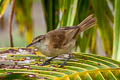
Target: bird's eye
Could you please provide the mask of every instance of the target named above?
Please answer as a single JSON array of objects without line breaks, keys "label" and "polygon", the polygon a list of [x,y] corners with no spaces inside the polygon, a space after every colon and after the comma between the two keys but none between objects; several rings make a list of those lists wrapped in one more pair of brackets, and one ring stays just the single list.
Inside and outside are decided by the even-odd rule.
[{"label": "bird's eye", "polygon": [[38,40],[39,43],[41,40]]}]

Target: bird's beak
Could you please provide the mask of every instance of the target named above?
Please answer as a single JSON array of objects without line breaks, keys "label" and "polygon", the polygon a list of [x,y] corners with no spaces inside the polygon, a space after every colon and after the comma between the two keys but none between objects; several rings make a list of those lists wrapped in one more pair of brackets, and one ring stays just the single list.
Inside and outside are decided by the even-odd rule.
[{"label": "bird's beak", "polygon": [[30,44],[25,47],[29,47],[33,45],[35,43],[30,43]]},{"label": "bird's beak", "polygon": [[34,42],[33,42],[26,46],[27,47],[34,46],[37,42],[38,41]]}]

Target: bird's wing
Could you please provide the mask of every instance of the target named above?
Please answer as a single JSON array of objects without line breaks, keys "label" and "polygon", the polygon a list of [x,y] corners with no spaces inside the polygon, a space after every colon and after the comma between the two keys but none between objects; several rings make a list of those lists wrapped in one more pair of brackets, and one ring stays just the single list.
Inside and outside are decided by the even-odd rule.
[{"label": "bird's wing", "polygon": [[65,35],[65,31],[63,30],[56,29],[58,30],[53,30],[47,33],[46,35],[47,39],[49,39],[50,46],[52,46],[54,48],[61,48],[63,45],[63,43],[66,39]]},{"label": "bird's wing", "polygon": [[75,39],[73,38],[78,30],[80,28],[77,26],[74,26],[70,27],[65,27],[60,29],[66,31],[64,32],[65,34],[65,39],[63,43],[65,45],[71,41]]}]

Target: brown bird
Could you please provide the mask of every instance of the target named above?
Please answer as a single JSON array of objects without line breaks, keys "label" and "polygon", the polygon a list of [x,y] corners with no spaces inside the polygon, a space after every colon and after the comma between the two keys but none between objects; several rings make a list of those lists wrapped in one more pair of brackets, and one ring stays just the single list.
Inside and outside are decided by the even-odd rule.
[{"label": "brown bird", "polygon": [[[81,32],[86,30],[92,27],[96,21],[96,18],[93,17],[93,15],[89,15],[86,19],[84,19],[81,23],[76,26],[69,26],[57,29],[50,31],[47,33],[43,35],[41,35],[33,39],[33,40],[27,47],[33,46],[37,48],[41,53],[49,57],[53,57],[49,59],[42,63],[44,64],[41,65],[46,65],[50,63],[51,60],[62,54],[71,54],[71,51],[72,49],[75,45],[76,40],[78,36],[80,33]],[[72,57],[69,57],[64,63],[59,66],[61,67],[66,64],[66,62]]]}]

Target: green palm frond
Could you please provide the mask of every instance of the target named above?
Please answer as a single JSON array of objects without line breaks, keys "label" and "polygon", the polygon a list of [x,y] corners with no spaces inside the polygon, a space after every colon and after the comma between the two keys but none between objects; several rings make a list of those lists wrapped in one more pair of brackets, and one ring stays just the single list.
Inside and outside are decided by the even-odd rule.
[{"label": "green palm frond", "polygon": [[105,8],[109,6],[107,5],[105,0],[95,1],[97,0],[92,0],[93,8],[94,8],[95,14],[97,18],[98,25],[99,31],[101,37],[101,41],[102,39],[104,49],[108,56],[110,57],[112,53],[112,47],[113,43],[112,34],[113,34],[112,27],[111,28],[110,23],[108,19],[107,18],[108,14],[107,16],[107,13],[112,13],[110,11],[106,13],[106,9]]},{"label": "green palm frond", "polygon": [[120,12],[119,14],[120,10],[120,5],[119,7],[120,1],[119,0],[115,0],[115,11],[114,24],[114,39],[113,52],[113,59],[118,60],[120,61],[120,22],[119,24],[120,18]]},{"label": "green palm frond", "polygon": [[[6,61],[0,61],[0,66],[2,67],[0,70],[0,78],[5,79],[17,79],[34,80],[42,79],[47,80],[82,80],[86,79],[93,80],[107,80],[114,79],[116,80],[120,78],[120,62],[113,60],[109,58],[95,55],[92,54],[80,53],[75,52],[73,55],[74,55],[73,59],[72,59],[66,63],[68,64],[61,68],[60,69],[58,64],[60,64],[65,60],[63,59],[59,59],[53,60],[51,64],[46,66],[42,66],[38,65],[40,64],[44,61],[40,61],[40,59],[44,60],[45,59],[44,56],[39,56],[31,54],[11,54],[7,55],[6,53]],[[1,56],[3,55],[1,54],[0,54]],[[30,58],[29,59],[29,60],[26,59]],[[6,67],[5,69],[3,68]]]}]

